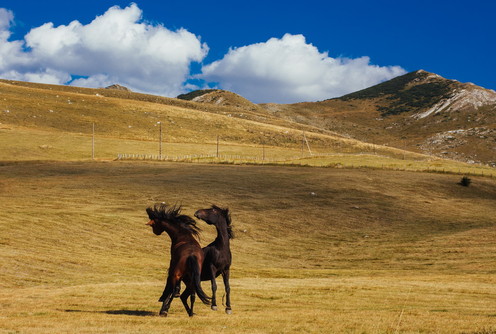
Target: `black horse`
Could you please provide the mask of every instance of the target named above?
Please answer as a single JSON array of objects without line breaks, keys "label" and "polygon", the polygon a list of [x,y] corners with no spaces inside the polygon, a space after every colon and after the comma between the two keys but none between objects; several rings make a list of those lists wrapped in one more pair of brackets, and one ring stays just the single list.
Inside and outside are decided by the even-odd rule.
[{"label": "black horse", "polygon": [[230,241],[234,236],[232,229],[229,210],[220,208],[217,206],[213,205],[208,209],[201,209],[195,212],[195,216],[210,225],[214,225],[217,230],[217,236],[215,240],[207,246],[203,248],[204,257],[203,268],[201,274],[201,281],[211,280],[212,290],[212,301],[211,308],[217,311],[216,294],[217,286],[215,278],[222,274],[226,295],[226,314],[232,314],[230,298],[230,286],[229,282],[230,268],[232,261],[232,257],[230,249]]},{"label": "black horse", "polygon": [[[201,274],[204,254],[199,243],[195,238],[199,233],[199,229],[196,225],[195,220],[188,216],[180,214],[182,207],[169,207],[163,203],[146,209],[150,220],[147,224],[152,227],[154,234],[161,235],[165,230],[171,239],[171,256],[167,282],[163,293],[159,301],[163,303],[159,315],[163,316],[167,316],[169,308],[173,298],[174,292],[181,280],[185,282],[186,288],[180,297],[189,316],[194,316],[193,309],[195,298],[195,292],[204,304],[210,305],[210,299],[201,288]],[[187,300],[190,297],[191,306],[188,305]]]}]

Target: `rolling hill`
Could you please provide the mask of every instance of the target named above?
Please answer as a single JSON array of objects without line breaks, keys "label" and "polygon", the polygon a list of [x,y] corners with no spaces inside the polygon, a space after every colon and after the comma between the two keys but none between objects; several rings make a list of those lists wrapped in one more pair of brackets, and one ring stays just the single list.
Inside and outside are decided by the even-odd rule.
[{"label": "rolling hill", "polygon": [[300,103],[289,105],[267,104],[263,106],[274,115],[292,121],[316,126],[367,142],[388,145],[408,150],[470,162],[479,162],[496,166],[496,92],[468,83],[463,83],[443,78],[435,74],[419,70],[360,91],[337,98],[313,103]]},{"label": "rolling hill", "polygon": [[[158,153],[159,128],[162,128],[166,156],[219,156],[217,141],[222,145],[221,153],[239,160],[278,161],[316,166],[362,166],[416,170],[467,171],[467,165],[434,158],[433,154],[443,158],[455,158],[462,161],[492,163],[494,159],[494,112],[490,103],[493,92],[467,84],[460,84],[423,71],[417,71],[370,88],[340,98],[313,103],[301,103],[290,105],[257,105],[234,93],[221,90],[205,90],[192,92],[176,99],[136,93],[116,85],[102,89],[95,89],[39,84],[0,79],[0,138],[2,145],[0,160],[59,160],[86,159],[92,156],[92,132],[94,123],[97,147],[95,156],[100,159],[114,159],[121,154],[147,156]],[[466,103],[467,96],[480,96],[479,102]],[[474,165],[471,169],[490,168]],[[492,169],[478,172],[492,174]]]},{"label": "rolling hill", "polygon": [[[169,154],[211,154],[218,137],[225,149],[228,145],[230,154],[243,155],[264,154],[265,147],[270,148],[273,153],[286,158],[309,153],[311,144],[311,153],[371,153],[394,157],[416,156],[409,153],[377,145],[371,145],[310,124],[304,124],[281,118],[233,93],[223,91],[203,92],[188,100],[161,97],[136,93],[123,89],[96,89],[38,84],[6,80],[0,80],[0,136],[3,142],[0,160],[65,159],[80,159],[84,157],[82,146],[86,145],[86,153],[89,149],[94,124],[100,158],[111,159],[122,153],[155,154],[160,127],[163,131],[163,141],[169,144]],[[189,148],[181,147],[171,153],[171,144],[190,144]],[[419,157],[425,160],[429,157]]]},{"label": "rolling hill", "polygon": [[343,137],[328,135],[325,131],[309,126],[293,123],[270,115],[261,108],[252,111],[220,105],[203,104],[177,99],[141,94],[119,89],[92,89],[0,80],[0,122],[4,130],[16,127],[54,132],[61,132],[90,135],[92,131],[92,122],[96,125],[97,135],[106,137],[148,141],[157,140],[158,124],[162,123],[168,141],[201,143],[215,140],[218,135],[223,141],[244,144],[254,144],[264,141],[268,144],[272,143],[283,146],[296,146],[293,134],[297,132],[299,137],[302,131],[314,132],[323,141],[333,141]]},{"label": "rolling hill", "polygon": [[[374,125],[401,119],[412,112],[385,113],[369,102],[405,104],[395,89],[386,95],[399,99],[383,102],[384,95],[351,96],[310,104],[257,106],[232,93],[220,91],[198,92],[189,100],[164,98],[117,89],[89,89],[0,80],[0,269],[0,331],[8,333],[197,333],[334,333],[351,332],[384,333],[493,333],[496,304],[495,248],[496,180],[487,174],[472,177],[470,188],[459,185],[460,175],[443,173],[445,164],[458,169],[469,165],[351,139],[359,136],[376,143],[397,144],[397,133],[388,129],[371,130]],[[173,302],[169,319],[156,316],[168,266],[170,244],[167,236],[156,237],[146,225],[146,207],[162,201],[183,204],[185,215],[214,203],[231,209],[236,238],[232,241],[233,259],[231,286],[234,313],[230,316],[201,305],[195,307],[196,316],[189,320],[179,300]],[[336,168],[297,167],[283,163],[261,164],[187,163],[114,160],[118,152],[149,154],[157,152],[159,128],[163,129],[165,150],[176,154],[215,151],[216,136],[220,136],[222,150],[254,154],[269,153],[282,158],[298,153],[301,164]],[[203,231],[200,243],[205,245],[215,238],[216,230],[200,221]],[[96,125],[97,160],[90,160],[92,125]],[[314,151],[322,155],[302,155],[302,133]],[[444,97],[430,97],[424,104],[439,104]],[[417,172],[434,167],[437,173]],[[392,84],[407,91],[410,79],[403,86]],[[202,283],[209,294],[209,283]]]},{"label": "rolling hill", "polygon": [[228,91],[217,89],[211,89],[209,90],[199,90],[186,94],[179,95],[177,98],[180,99],[220,106],[225,106],[245,110],[260,111],[258,112],[264,113],[264,109],[252,102],[237,94]]}]

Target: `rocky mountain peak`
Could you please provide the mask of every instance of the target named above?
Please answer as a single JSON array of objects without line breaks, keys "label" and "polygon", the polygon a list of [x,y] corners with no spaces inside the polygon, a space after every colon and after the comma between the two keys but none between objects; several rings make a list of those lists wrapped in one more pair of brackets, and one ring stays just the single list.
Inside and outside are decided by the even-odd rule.
[{"label": "rocky mountain peak", "polygon": [[124,86],[118,84],[115,84],[105,87],[105,89],[109,89],[125,91],[131,92],[132,91],[128,88]]}]

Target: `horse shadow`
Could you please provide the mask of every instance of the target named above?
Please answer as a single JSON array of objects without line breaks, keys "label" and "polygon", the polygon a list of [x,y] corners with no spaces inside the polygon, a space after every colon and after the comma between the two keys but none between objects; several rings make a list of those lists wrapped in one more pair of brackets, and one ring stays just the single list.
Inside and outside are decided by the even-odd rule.
[{"label": "horse shadow", "polygon": [[156,312],[145,311],[139,310],[111,310],[102,312],[103,313],[113,315],[121,315],[138,316],[142,317],[151,316],[155,316],[157,315]]},{"label": "horse shadow", "polygon": [[96,311],[88,311],[80,310],[68,309],[64,311],[66,312],[83,313],[98,313],[102,314],[119,315],[137,316],[140,317],[157,316],[156,312],[145,311],[141,310],[118,310]]}]

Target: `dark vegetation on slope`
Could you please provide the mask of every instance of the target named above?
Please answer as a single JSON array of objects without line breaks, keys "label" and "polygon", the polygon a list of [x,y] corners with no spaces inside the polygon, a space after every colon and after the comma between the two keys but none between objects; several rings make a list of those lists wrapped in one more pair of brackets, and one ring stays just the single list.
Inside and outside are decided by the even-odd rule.
[{"label": "dark vegetation on slope", "polygon": [[190,92],[185,94],[181,94],[176,97],[179,99],[184,100],[188,100],[190,101],[197,97],[213,92],[218,91],[218,89],[207,89],[203,90],[198,90]]},{"label": "dark vegetation on slope", "polygon": [[383,116],[400,114],[406,112],[421,109],[437,103],[448,96],[454,86],[454,82],[443,78],[429,80],[430,73],[423,71],[415,71],[363,90],[358,91],[338,98],[345,101],[361,99],[384,99],[388,101],[388,106],[376,106]]}]

